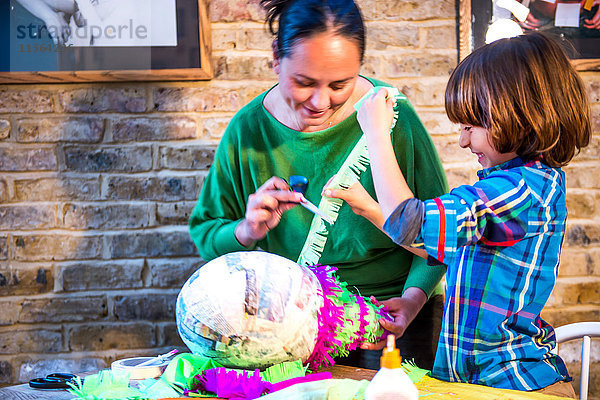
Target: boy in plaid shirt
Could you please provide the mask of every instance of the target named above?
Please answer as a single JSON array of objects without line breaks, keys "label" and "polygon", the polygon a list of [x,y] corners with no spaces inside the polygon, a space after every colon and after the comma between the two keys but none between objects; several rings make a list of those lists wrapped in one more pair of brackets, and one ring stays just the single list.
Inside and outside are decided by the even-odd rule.
[{"label": "boy in plaid shirt", "polygon": [[[579,149],[588,145],[591,133],[590,113],[585,90],[581,80],[558,44],[539,32],[500,40],[475,51],[460,63],[450,78],[446,91],[446,111],[451,121],[461,125],[459,145],[472,151],[483,168],[478,173],[479,181],[471,186],[461,186],[435,199],[423,201],[415,199],[397,165],[388,132],[393,118],[392,103],[382,90],[365,101],[358,113],[358,119],[366,137],[379,205],[357,184],[347,190],[325,190],[325,195],[342,198],[358,213],[383,229],[397,244],[425,249],[429,262],[447,264],[444,316],[432,375],[440,379],[527,391],[538,390],[547,394],[575,397],[564,362],[550,351],[556,346],[553,328],[540,318],[540,314],[555,284],[566,221],[565,177],[561,167],[567,164]],[[400,335],[409,322],[397,319],[393,322],[380,320],[383,327]],[[401,298],[394,298],[383,302],[393,314],[403,307]],[[378,346],[365,344],[364,349]]]}]

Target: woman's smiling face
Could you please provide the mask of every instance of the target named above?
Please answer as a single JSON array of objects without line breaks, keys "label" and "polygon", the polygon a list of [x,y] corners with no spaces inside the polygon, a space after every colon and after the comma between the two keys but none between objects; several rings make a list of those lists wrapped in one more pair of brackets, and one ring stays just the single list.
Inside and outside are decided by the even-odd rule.
[{"label": "woman's smiling face", "polygon": [[326,127],[332,116],[350,98],[356,84],[360,67],[360,52],[356,43],[342,36],[327,31],[313,36],[299,40],[293,47],[291,54],[286,57],[274,60],[274,70],[278,74],[279,89],[285,102],[295,115],[298,122],[304,125],[300,130],[318,130]]}]

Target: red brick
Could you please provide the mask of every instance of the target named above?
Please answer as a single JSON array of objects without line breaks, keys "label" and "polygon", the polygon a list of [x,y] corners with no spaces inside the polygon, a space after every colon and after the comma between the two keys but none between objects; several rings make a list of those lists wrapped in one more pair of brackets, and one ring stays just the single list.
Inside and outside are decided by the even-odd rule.
[{"label": "red brick", "polygon": [[10,205],[0,205],[0,229],[5,230],[21,230],[44,229],[51,228],[56,226],[56,211],[54,205],[26,205],[12,204]]},{"label": "red brick", "polygon": [[154,206],[147,204],[115,203],[110,203],[102,202],[93,204],[83,203],[67,203],[62,208],[62,216],[61,225],[67,228],[82,229],[122,229],[141,228],[150,226],[150,217],[154,212]]},{"label": "red brick", "polygon": [[116,319],[122,321],[142,320],[153,321],[175,321],[175,309],[177,294],[166,292],[161,293],[155,290],[150,294],[119,295],[114,297],[114,314]]},{"label": "red brick", "polygon": [[48,297],[24,300],[19,313],[18,321],[22,323],[46,323],[74,322],[95,321],[105,319],[108,314],[107,301],[106,296],[102,295],[86,295],[88,296]]},{"label": "red brick", "polygon": [[0,119],[0,140],[5,139],[9,137],[11,128],[11,124],[9,120],[4,119]]},{"label": "red brick", "polygon": [[163,203],[157,204],[156,215],[157,221],[159,225],[187,225],[192,211],[195,205],[195,201],[183,201],[185,202]]},{"label": "red brick", "polygon": [[129,146],[109,147],[87,146],[68,146],[64,148],[64,160],[66,170],[80,172],[142,172],[152,169],[152,151],[150,146]]},{"label": "red brick", "polygon": [[370,50],[385,50],[391,47],[410,48],[417,48],[419,45],[419,30],[417,26],[402,24],[380,24],[372,23],[367,25],[368,34],[366,35],[367,43],[366,48]]},{"label": "red brick", "polygon": [[264,19],[264,13],[259,4],[259,0],[250,0],[246,1],[236,0],[211,0],[209,6],[211,21],[214,22],[228,22],[248,20],[261,21]]},{"label": "red brick", "polygon": [[81,262],[58,265],[61,271],[61,280],[63,290],[67,292],[108,289],[124,289],[139,288],[143,287],[144,260],[134,260],[130,261],[119,261]]},{"label": "red brick", "polygon": [[54,288],[54,274],[52,266],[37,263],[33,264],[26,264],[11,262],[10,264],[4,265],[0,264],[0,296],[25,295],[40,293],[52,292]]},{"label": "red brick", "polygon": [[0,89],[0,113],[45,113],[54,111],[54,107],[53,92],[49,90],[45,90],[29,89],[23,86],[15,86],[9,89]]},{"label": "red brick", "polygon": [[196,137],[197,125],[196,120],[188,117],[174,117],[152,118],[141,117],[137,118],[126,118],[114,122],[113,135],[113,140],[117,142],[148,141],[179,140],[186,139],[192,139]]},{"label": "red brick", "polygon": [[100,184],[98,177],[92,178],[64,177],[58,178],[24,179],[16,179],[14,182],[14,200],[21,201],[48,201],[65,200],[69,201],[78,200],[94,200],[100,198]]},{"label": "red brick", "polygon": [[51,233],[47,234],[12,235],[11,250],[12,257],[16,260],[24,261],[57,260],[71,260],[99,258],[102,253],[102,237],[98,236],[80,236]]},{"label": "red brick", "polygon": [[181,288],[190,276],[205,263],[201,258],[195,257],[185,257],[187,258],[169,259],[148,259],[149,277],[149,286],[159,288]]},{"label": "red brick", "polygon": [[58,163],[55,150],[51,148],[24,148],[11,147],[7,148],[0,148],[0,171],[8,171],[12,172],[23,171],[48,171],[57,170]]},{"label": "red brick", "polygon": [[137,87],[132,88],[86,87],[88,88],[58,91],[58,97],[60,105],[65,112],[87,112],[91,113],[102,112],[134,112],[134,113],[146,111],[146,92],[144,88]]},{"label": "red brick", "polygon": [[230,54],[213,58],[213,64],[214,74],[216,79],[227,80],[263,79],[274,79],[275,75],[272,69],[272,56],[268,55],[250,55],[244,54],[236,55]]},{"label": "red brick", "polygon": [[193,111],[198,112],[221,111],[236,111],[243,106],[240,100],[240,92],[239,88],[227,88],[203,86],[201,87],[186,87],[180,88],[168,87],[158,88],[154,89],[154,107],[159,111]]},{"label": "red brick", "polygon": [[112,234],[105,234],[108,250],[112,259],[125,258],[151,257],[188,256],[195,256],[197,251],[190,237],[186,227],[175,229],[165,229],[157,231],[143,232],[135,231]]},{"label": "red brick", "polygon": [[100,324],[76,326],[68,330],[69,340],[69,351],[97,351],[117,349],[126,349],[147,348],[156,346],[156,333],[153,324],[145,323],[136,323],[132,324]]},{"label": "red brick", "polygon": [[103,118],[97,117],[79,117],[75,118],[53,117],[51,118],[22,118],[17,120],[16,125],[16,141],[25,143],[37,142],[68,142],[97,143],[101,141],[103,137],[105,126],[105,122]]},{"label": "red brick", "polygon": [[105,197],[115,200],[143,200],[166,201],[196,200],[199,190],[194,177],[188,176],[181,177],[175,176],[149,176],[141,177],[119,176],[111,176],[106,178],[106,190]]},{"label": "red brick", "polygon": [[175,147],[171,146],[163,146],[159,148],[160,160],[160,169],[183,170],[208,170],[213,162],[216,148],[212,146],[211,147],[198,145],[198,146],[187,145],[185,146],[179,146]]},{"label": "red brick", "polygon": [[452,71],[457,65],[455,54],[443,54],[431,52],[420,52],[417,54],[408,52],[395,55],[382,55],[382,61],[386,77],[393,78],[416,76],[449,76]]},{"label": "red brick", "polygon": [[600,165],[595,165],[591,166],[585,164],[573,163],[564,168],[566,177],[567,188],[573,188],[600,189]]},{"label": "red brick", "polygon": [[35,329],[19,329],[10,331],[0,332],[0,354],[44,353],[56,353],[64,350],[63,348],[62,333],[60,328],[56,329],[51,329],[37,328]]}]

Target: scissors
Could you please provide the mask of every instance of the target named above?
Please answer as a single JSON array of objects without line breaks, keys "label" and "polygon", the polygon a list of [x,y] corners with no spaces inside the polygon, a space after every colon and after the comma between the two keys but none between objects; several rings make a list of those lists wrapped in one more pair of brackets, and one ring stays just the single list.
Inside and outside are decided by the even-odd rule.
[{"label": "scissors", "polygon": [[53,373],[43,378],[36,378],[29,381],[29,387],[37,389],[67,389],[71,388],[68,384],[69,382],[74,383],[76,375],[69,373]]},{"label": "scissors", "polygon": [[332,226],[335,222],[327,215],[322,211],[315,205],[304,197],[308,184],[308,178],[301,176],[297,175],[293,175],[289,177],[289,184],[293,191],[300,193],[302,196],[301,202],[299,204],[318,216],[327,222]]}]

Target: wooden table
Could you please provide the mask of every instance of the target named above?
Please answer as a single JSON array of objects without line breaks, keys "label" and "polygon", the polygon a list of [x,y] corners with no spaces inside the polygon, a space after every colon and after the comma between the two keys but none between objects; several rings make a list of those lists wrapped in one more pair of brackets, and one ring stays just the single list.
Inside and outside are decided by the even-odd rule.
[{"label": "wooden table", "polygon": [[[48,390],[34,389],[30,388],[28,384],[20,384],[22,385],[11,386],[0,388],[0,400],[70,400],[76,397],[66,390]],[[359,380],[364,379],[371,380],[376,371],[340,365],[335,365],[326,371],[331,371],[333,378],[349,378]],[[90,374],[80,374],[81,376]]]}]

